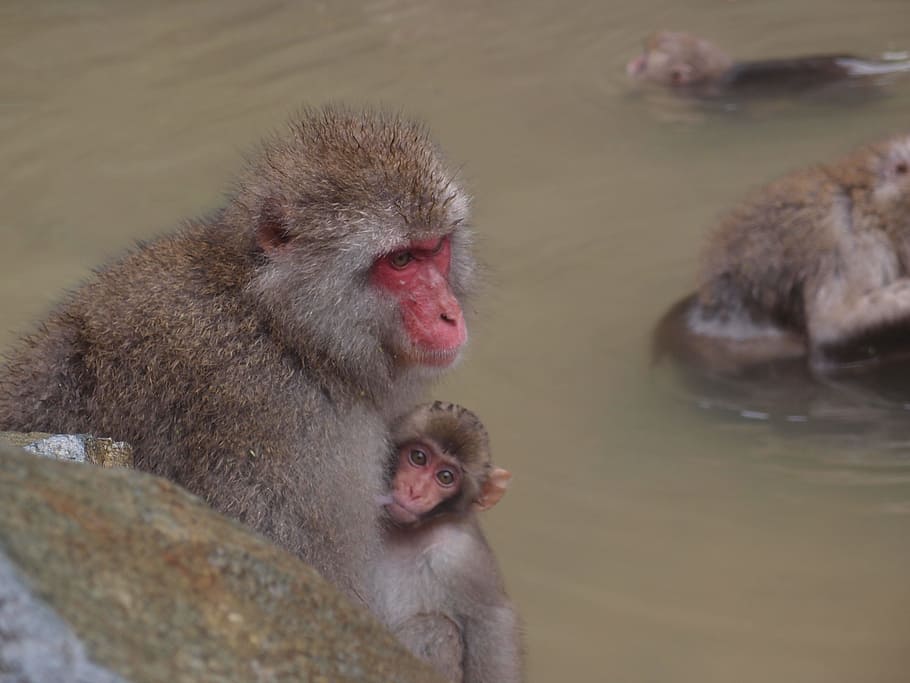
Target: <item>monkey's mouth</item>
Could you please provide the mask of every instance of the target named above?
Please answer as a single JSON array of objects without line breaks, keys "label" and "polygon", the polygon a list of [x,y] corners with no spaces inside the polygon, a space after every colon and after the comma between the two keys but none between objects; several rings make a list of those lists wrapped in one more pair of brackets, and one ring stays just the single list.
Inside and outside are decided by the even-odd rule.
[{"label": "monkey's mouth", "polygon": [[412,349],[408,355],[408,359],[414,364],[423,366],[441,368],[446,368],[452,365],[458,360],[462,346],[450,349],[426,349],[416,348]]},{"label": "monkey's mouth", "polygon": [[393,499],[391,502],[385,505],[386,511],[394,522],[401,525],[408,525],[416,523],[420,517],[406,508]]}]

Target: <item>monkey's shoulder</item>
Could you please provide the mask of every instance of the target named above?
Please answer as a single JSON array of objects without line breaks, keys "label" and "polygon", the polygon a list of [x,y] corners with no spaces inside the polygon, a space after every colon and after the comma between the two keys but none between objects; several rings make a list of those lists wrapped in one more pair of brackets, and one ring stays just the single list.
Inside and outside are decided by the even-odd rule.
[{"label": "monkey's shoulder", "polygon": [[725,214],[723,224],[730,226],[741,225],[751,228],[762,226],[767,230],[792,230],[795,224],[802,224],[808,214],[814,218],[825,214],[841,193],[841,188],[822,167],[814,166],[797,170],[752,191],[731,210]]},{"label": "monkey's shoulder", "polygon": [[710,279],[713,271],[770,272],[775,278],[782,269],[788,274],[802,270],[804,265],[814,261],[817,255],[838,246],[848,206],[840,189],[820,168],[809,168],[798,171],[754,191],[741,202],[725,213],[710,232],[703,254],[705,277]]}]

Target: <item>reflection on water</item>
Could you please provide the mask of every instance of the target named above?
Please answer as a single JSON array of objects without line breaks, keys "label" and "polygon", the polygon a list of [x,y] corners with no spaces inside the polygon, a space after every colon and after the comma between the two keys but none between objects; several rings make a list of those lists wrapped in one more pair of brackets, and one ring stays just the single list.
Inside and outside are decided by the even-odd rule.
[{"label": "reflection on water", "polygon": [[781,429],[792,427],[796,434],[816,433],[869,438],[873,434],[893,434],[885,443],[906,434],[910,438],[910,361],[894,359],[884,362],[874,357],[861,363],[830,368],[823,372],[812,372],[806,355],[769,360],[730,367],[711,365],[709,359],[675,355],[678,351],[668,347],[665,331],[655,335],[654,365],[663,369],[668,392],[677,392],[685,402],[728,419],[762,421]]},{"label": "reflection on water", "polygon": [[530,681],[707,681],[894,682],[906,680],[910,657],[910,469],[901,378],[883,393],[850,383],[800,385],[789,374],[758,383],[702,385],[649,362],[649,330],[669,304],[691,288],[699,242],[713,219],[748,189],[799,166],[907,127],[910,88],[897,84],[884,95],[847,107],[815,102],[775,103],[733,112],[692,107],[686,100],[630,90],[622,70],[646,33],[661,27],[695,30],[746,58],[812,51],[869,54],[910,48],[910,4],[890,1],[796,0],[759,3],[655,0],[599,2],[390,0],[301,3],[204,0],[143,3],[8,0],[0,8],[0,228],[0,298],[4,344],[99,262],[113,257],[134,239],[152,236],[213,205],[254,142],[302,103],[377,102],[426,118],[475,191],[477,221],[492,280],[478,307],[470,358],[437,393],[475,409],[489,425],[496,458],[516,474],[508,498],[488,517],[490,535],[526,624]]},{"label": "reflection on water", "polygon": [[901,457],[901,452],[910,452],[910,366],[901,363],[870,369],[860,374],[818,376],[810,373],[803,359],[756,367],[737,375],[684,366],[674,366],[668,361],[655,371],[655,377],[665,393],[724,428],[735,428],[750,423],[785,439],[819,443],[842,453],[854,453],[858,449],[865,451],[894,451],[896,467],[906,467],[910,474],[910,458]]}]

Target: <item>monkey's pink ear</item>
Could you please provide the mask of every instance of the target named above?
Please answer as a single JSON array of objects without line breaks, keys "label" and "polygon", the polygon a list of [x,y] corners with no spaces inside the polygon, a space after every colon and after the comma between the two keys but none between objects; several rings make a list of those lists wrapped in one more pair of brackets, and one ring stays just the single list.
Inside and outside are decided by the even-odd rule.
[{"label": "monkey's pink ear", "polygon": [[262,250],[267,254],[274,252],[287,245],[290,240],[290,236],[275,208],[270,210],[263,209],[256,228],[256,235],[257,243]]},{"label": "monkey's pink ear", "polygon": [[472,508],[477,511],[481,511],[489,509],[499,502],[505,493],[512,475],[510,472],[502,468],[494,467],[482,489],[480,497],[473,503]]}]

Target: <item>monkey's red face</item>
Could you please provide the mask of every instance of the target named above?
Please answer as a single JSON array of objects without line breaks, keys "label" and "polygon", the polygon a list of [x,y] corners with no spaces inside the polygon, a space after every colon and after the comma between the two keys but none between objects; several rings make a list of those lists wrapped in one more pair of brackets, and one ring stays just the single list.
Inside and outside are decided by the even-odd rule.
[{"label": "monkey's red face", "polygon": [[446,367],[454,362],[467,338],[466,326],[460,305],[449,284],[451,249],[449,236],[439,239],[412,242],[408,247],[379,258],[373,266],[372,277],[373,284],[393,296],[398,303],[408,348],[398,350],[411,365]]},{"label": "monkey's red face", "polygon": [[418,442],[403,446],[399,451],[396,471],[393,479],[391,495],[392,501],[386,507],[389,514],[396,523],[404,525],[414,524],[437,507],[441,503],[457,494],[461,488],[462,471],[456,462],[440,453],[433,444]]}]

